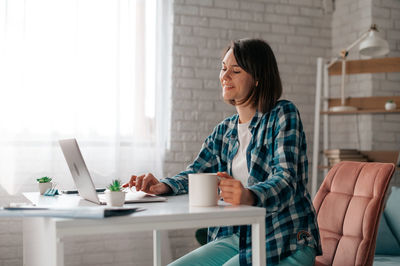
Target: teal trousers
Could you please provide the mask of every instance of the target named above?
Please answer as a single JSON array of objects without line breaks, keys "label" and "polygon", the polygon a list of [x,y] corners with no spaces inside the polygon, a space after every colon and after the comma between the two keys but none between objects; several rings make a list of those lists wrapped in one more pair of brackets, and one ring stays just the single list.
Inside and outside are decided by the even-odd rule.
[{"label": "teal trousers", "polygon": [[[228,237],[222,238],[211,242],[187,254],[168,265],[171,266],[185,266],[189,265],[198,266],[239,266],[239,238],[236,234]],[[314,264],[316,253],[313,248],[307,246],[295,252],[295,253],[281,261],[280,266],[313,266]]]}]

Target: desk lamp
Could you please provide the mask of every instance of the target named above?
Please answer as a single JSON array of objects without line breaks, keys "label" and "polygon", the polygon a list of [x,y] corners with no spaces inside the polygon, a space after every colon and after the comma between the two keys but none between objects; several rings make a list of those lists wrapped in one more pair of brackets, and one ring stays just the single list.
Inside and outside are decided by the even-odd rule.
[{"label": "desk lamp", "polygon": [[345,95],[344,91],[346,70],[346,59],[348,55],[350,50],[355,46],[360,43],[359,48],[359,53],[366,56],[377,57],[386,55],[389,51],[389,46],[387,41],[383,39],[377,34],[378,30],[375,24],[373,24],[368,31],[364,33],[354,42],[346,48],[340,52],[339,56],[331,60],[327,67],[328,69],[340,59],[342,63],[341,80],[341,106],[335,106],[330,108],[330,111],[338,112],[343,111],[353,111],[358,109],[352,106],[345,106]]}]

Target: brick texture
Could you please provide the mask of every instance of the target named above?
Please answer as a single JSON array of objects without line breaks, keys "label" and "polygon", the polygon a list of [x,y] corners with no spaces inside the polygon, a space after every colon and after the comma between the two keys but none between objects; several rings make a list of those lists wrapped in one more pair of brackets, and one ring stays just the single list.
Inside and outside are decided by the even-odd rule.
[{"label": "brick texture", "polygon": [[[199,151],[204,140],[218,123],[235,112],[235,109],[222,101],[221,90],[218,79],[222,52],[232,39],[251,37],[265,39],[272,47],[277,58],[284,87],[283,98],[291,100],[298,106],[302,117],[310,151],[312,147],[313,116],[316,58],[320,56],[327,57],[331,52],[331,15],[324,11],[321,1],[249,0],[245,1],[225,0],[214,0],[211,6],[200,6],[191,1],[175,2],[174,9],[180,12],[175,12],[174,39],[173,56],[173,81],[172,94],[176,95],[172,100],[172,115],[171,149],[168,153],[165,162],[165,176],[171,176],[185,169],[193,160]],[[169,232],[174,257],[178,258],[198,246],[193,240],[194,230],[180,230],[178,236],[176,231]]]}]

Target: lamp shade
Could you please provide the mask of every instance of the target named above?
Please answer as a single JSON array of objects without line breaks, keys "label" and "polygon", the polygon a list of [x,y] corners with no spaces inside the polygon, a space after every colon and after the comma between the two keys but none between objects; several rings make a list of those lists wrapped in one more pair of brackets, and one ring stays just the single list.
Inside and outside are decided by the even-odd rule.
[{"label": "lamp shade", "polygon": [[359,46],[359,50],[360,54],[367,56],[371,56],[374,57],[383,56],[389,53],[389,47],[388,42],[380,37],[375,30],[370,30],[367,37],[361,42]]}]

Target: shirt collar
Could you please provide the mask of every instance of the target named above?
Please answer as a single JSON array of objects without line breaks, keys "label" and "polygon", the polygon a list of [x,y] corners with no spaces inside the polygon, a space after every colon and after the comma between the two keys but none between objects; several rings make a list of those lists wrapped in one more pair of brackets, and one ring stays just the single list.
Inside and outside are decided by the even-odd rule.
[{"label": "shirt collar", "polygon": [[263,113],[262,113],[257,110],[256,111],[256,112],[252,119],[250,124],[249,127],[250,132],[253,132],[253,129],[258,126],[258,125],[260,122],[263,115]]},{"label": "shirt collar", "polygon": [[[227,133],[227,137],[230,137],[231,139],[237,137],[237,125],[239,121],[239,116],[240,115],[236,114],[231,121],[230,131]],[[250,123],[248,128],[251,133],[253,133],[253,129],[257,127],[260,122],[263,115],[264,114],[256,110],[255,114],[252,119]]]}]

